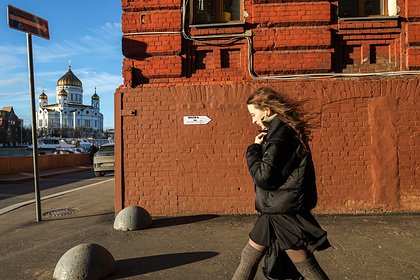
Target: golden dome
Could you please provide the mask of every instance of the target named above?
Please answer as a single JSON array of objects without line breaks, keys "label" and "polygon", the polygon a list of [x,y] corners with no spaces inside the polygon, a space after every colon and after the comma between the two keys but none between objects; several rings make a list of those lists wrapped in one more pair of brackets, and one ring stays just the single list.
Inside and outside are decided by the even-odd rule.
[{"label": "golden dome", "polygon": [[47,100],[48,98],[44,91],[45,90],[43,90],[39,97],[39,99]]},{"label": "golden dome", "polygon": [[93,94],[91,99],[94,100],[99,100],[100,99],[96,92],[96,88],[95,86],[95,90],[94,94]]},{"label": "golden dome", "polygon": [[57,86],[71,86],[82,87],[82,83],[74,74],[69,67],[68,71],[57,81]]},{"label": "golden dome", "polygon": [[67,96],[67,91],[63,89],[58,93],[58,96]]}]

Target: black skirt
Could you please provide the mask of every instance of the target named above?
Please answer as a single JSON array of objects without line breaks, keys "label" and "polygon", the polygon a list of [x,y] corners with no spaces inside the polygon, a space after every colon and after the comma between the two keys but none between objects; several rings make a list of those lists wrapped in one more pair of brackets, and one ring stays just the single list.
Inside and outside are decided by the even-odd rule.
[{"label": "black skirt", "polygon": [[322,250],[331,246],[327,238],[327,232],[323,230],[312,214],[309,212],[304,213],[292,214],[263,214],[259,216],[254,226],[249,235],[250,239],[256,243],[267,247],[271,245],[276,239],[281,250],[294,249],[303,249],[308,251],[311,253],[317,250]]}]

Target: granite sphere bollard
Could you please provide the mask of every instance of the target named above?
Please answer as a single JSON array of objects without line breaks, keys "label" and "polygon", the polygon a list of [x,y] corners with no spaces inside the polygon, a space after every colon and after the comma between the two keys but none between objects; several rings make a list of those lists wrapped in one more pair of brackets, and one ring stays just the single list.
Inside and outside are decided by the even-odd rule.
[{"label": "granite sphere bollard", "polygon": [[59,260],[54,270],[53,279],[62,280],[70,280],[74,279],[87,280],[91,280],[102,279],[108,276],[114,272],[116,266],[114,258],[108,250],[98,244],[88,243],[82,243],[68,250]]},{"label": "granite sphere bollard", "polygon": [[120,211],[117,215],[114,221],[114,230],[129,231],[142,229],[149,228],[152,224],[152,219],[149,213],[143,208],[139,206],[128,206]]}]

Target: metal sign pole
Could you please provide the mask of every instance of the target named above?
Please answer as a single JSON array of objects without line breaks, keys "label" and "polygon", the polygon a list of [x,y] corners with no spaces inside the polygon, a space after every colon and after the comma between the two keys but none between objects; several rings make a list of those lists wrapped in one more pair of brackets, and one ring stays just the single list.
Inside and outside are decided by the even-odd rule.
[{"label": "metal sign pole", "polygon": [[32,34],[48,40],[50,39],[48,25],[48,21],[37,16],[12,6],[8,5],[8,23],[11,29],[12,28],[26,33],[27,39],[28,62],[30,87],[31,108],[32,120],[32,132],[33,154],[34,181],[36,209],[36,221],[41,222],[41,211],[40,196],[39,179],[38,156],[37,129],[36,117],[35,92],[32,45]]},{"label": "metal sign pole", "polygon": [[36,213],[36,221],[38,222],[42,221],[41,212],[40,194],[39,183],[38,153],[37,132],[36,118],[35,99],[34,71],[33,66],[32,43],[32,35],[27,32],[27,42],[28,60],[28,64],[30,87],[31,108],[32,120],[32,132],[33,154],[34,180],[35,193]]}]

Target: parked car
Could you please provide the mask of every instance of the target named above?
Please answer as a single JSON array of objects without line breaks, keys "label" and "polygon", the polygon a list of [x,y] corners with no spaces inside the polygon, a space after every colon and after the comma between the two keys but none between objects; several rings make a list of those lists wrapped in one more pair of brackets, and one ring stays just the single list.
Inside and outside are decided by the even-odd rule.
[{"label": "parked car", "polygon": [[103,176],[107,173],[113,173],[114,171],[114,143],[108,143],[110,144],[105,144],[100,147],[98,151],[94,154],[93,161],[93,166],[94,172],[97,177]]}]

